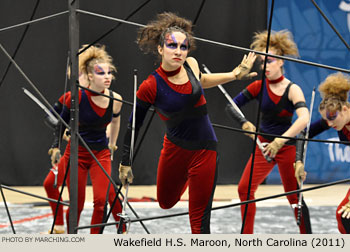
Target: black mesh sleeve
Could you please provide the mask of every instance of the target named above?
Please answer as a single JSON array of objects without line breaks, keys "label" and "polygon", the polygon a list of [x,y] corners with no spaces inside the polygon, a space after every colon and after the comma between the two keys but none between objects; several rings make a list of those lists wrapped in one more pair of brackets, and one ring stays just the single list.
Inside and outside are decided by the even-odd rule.
[{"label": "black mesh sleeve", "polygon": [[228,104],[226,107],[226,112],[229,116],[231,118],[238,122],[241,126],[246,122],[247,122],[247,119],[244,117],[237,111],[236,110],[231,104]]},{"label": "black mesh sleeve", "polygon": [[[59,147],[62,140],[62,137],[66,128],[62,122],[60,121],[59,120],[57,124],[52,124],[53,132],[53,141],[51,145],[51,148],[57,148]],[[69,123],[70,113],[69,109],[65,106],[63,106],[60,102],[56,102],[54,106],[55,111],[59,114],[60,114],[63,119],[68,123]],[[47,123],[48,123],[47,119],[46,122]]]},{"label": "black mesh sleeve", "polygon": [[[295,162],[299,161],[303,161],[304,147],[305,140],[297,140],[296,143],[296,153]],[[298,136],[298,138],[306,139],[305,138],[305,131],[302,131]]]},{"label": "black mesh sleeve", "polygon": [[59,122],[54,128],[53,135],[53,141],[51,145],[51,148],[57,148],[59,147],[62,140],[62,137],[66,128],[63,124]]},{"label": "black mesh sleeve", "polygon": [[[131,113],[127,127],[127,130],[124,136],[124,140],[122,153],[122,157],[121,164],[126,166],[130,166],[131,165],[130,154],[131,138],[132,130],[132,113]],[[145,102],[137,98],[136,113],[135,112],[136,117],[135,128],[135,136],[134,141],[136,144],[136,140],[140,129],[142,125],[148,110],[151,105],[151,104]]]}]

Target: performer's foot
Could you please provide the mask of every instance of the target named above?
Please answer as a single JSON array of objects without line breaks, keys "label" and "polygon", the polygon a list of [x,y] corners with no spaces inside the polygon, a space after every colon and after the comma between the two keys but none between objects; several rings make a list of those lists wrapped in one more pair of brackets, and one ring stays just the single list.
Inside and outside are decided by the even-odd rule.
[{"label": "performer's foot", "polygon": [[49,234],[64,234],[65,233],[65,229],[64,225],[55,225],[53,229],[53,232],[51,233],[51,230],[48,231]]}]

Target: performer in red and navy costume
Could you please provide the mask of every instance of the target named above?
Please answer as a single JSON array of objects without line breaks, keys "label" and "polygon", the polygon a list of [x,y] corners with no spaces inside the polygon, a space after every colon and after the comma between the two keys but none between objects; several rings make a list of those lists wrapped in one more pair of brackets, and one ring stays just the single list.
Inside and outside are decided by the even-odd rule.
[{"label": "performer in red and navy costume", "polygon": [[[55,124],[47,116],[45,121],[48,126],[54,128],[54,141],[51,146],[48,152],[51,157],[51,161],[52,167],[49,172],[44,181],[43,185],[47,195],[49,198],[62,201],[64,200],[59,198],[60,193],[59,189],[63,184],[65,172],[69,164],[62,160],[60,153],[61,137],[69,142],[69,136],[66,135],[66,132],[63,132],[63,126],[61,123]],[[49,203],[54,217],[56,216],[55,222],[53,230],[49,230],[49,233],[58,234],[65,234],[64,220],[63,205],[59,204],[57,208],[57,204],[50,201]],[[62,115],[63,104],[65,104],[64,99],[68,96],[64,93],[54,105],[54,109],[58,114]],[[61,159],[60,166],[58,164]],[[56,214],[56,207],[58,212]]]},{"label": "performer in red and navy costume", "polygon": [[[69,164],[62,164],[58,166],[61,156],[61,140],[64,140],[68,142],[70,137],[66,129],[64,132],[63,124],[57,122],[53,122],[51,118],[48,115],[45,119],[46,125],[53,129],[54,137],[54,141],[48,152],[51,157],[51,163],[52,167],[49,172],[44,181],[43,185],[45,190],[48,197],[52,199],[59,200],[60,191],[59,190],[63,183],[67,166]],[[63,205],[59,204],[56,212],[57,204],[53,202],[49,202],[55,221],[54,225],[53,230],[49,230],[49,233],[56,234],[65,234],[64,218]],[[53,106],[55,110],[58,114],[62,115],[63,106],[66,102],[65,101],[67,94],[63,94]],[[79,78],[79,85],[85,87],[89,87],[89,83],[86,73],[80,73]],[[107,55],[105,51],[102,52]],[[62,197],[60,200],[63,201]]]},{"label": "performer in red and navy costume", "polygon": [[[108,174],[111,174],[111,161],[113,153],[116,149],[116,141],[119,133],[120,123],[120,110],[123,103],[91,92],[87,90],[79,90],[79,133],[87,144]],[[109,183],[108,179],[94,159],[83,145],[79,142],[78,153],[78,221],[84,206],[85,198],[85,191],[88,173],[90,174],[93,190],[93,200],[94,208],[92,216],[91,224],[97,224],[102,222],[104,212],[105,200]],[[92,46],[80,55],[80,71],[87,74],[90,89],[100,93],[115,97],[120,100],[122,99],[120,95],[108,89],[111,83],[113,77],[112,73],[115,69],[111,58],[106,52],[104,46],[100,47]],[[61,117],[68,123],[70,119],[70,110],[71,94],[68,92],[58,100],[60,101],[54,106],[57,111],[61,110]],[[64,154],[58,164],[58,175],[57,182],[58,186],[63,184],[63,178],[69,164],[70,150],[70,142],[69,140]],[[45,187],[49,197],[58,198],[58,190],[50,186],[55,176],[51,171],[45,181]],[[54,141],[50,149],[57,149],[59,141],[61,137],[60,125],[57,124]],[[119,200],[112,211],[112,213],[116,221],[120,220],[117,214],[121,212],[121,204]],[[115,197],[115,190],[111,186],[108,199],[111,205]],[[91,228],[91,233],[99,233],[100,227],[95,228]],[[109,140],[106,133],[107,125],[110,125]],[[56,207],[56,203],[50,203],[53,211]],[[68,171],[67,185],[69,188],[69,173]],[[68,225],[69,208],[66,216]],[[59,211],[63,211],[61,207]]]},{"label": "performer in red and navy costume", "polygon": [[[283,60],[271,57],[268,57],[266,67],[266,82],[263,86],[261,79],[252,83],[238,95],[233,99],[239,108],[253,99],[258,99],[262,94],[260,132],[291,137],[295,137],[301,131],[305,128],[309,118],[308,110],[305,103],[305,99],[302,91],[299,86],[287,79],[283,74]],[[243,201],[255,199],[255,192],[271,171],[274,165],[278,165],[282,183],[286,192],[298,189],[298,184],[294,174],[294,166],[296,149],[294,141],[286,141],[289,139],[257,136],[262,143],[268,143],[263,154],[257,145],[256,147],[252,178],[250,189],[249,198],[248,199],[249,181],[251,174],[251,169],[252,155],[247,163],[239,183],[238,190],[240,200]],[[269,53],[279,55],[298,55],[298,51],[296,46],[291,37],[290,33],[286,31],[279,31],[271,34],[270,41]],[[241,213],[243,218],[246,206],[248,207],[245,224],[243,228],[243,233],[254,233],[254,222],[256,210],[255,202],[250,204],[241,206]],[[266,51],[267,31],[255,34],[254,40],[251,46],[254,50],[261,51]],[[311,228],[308,209],[304,202],[302,210],[301,224],[299,225],[300,233],[311,233]],[[228,104],[227,109],[233,117],[241,123],[242,129],[250,131],[256,131],[255,126],[244,118],[237,116],[231,104]],[[297,211],[298,197],[296,194],[286,196],[297,219]],[[295,110],[298,117],[292,124],[292,117]],[[268,162],[263,155],[271,157],[272,161]],[[262,62],[266,58],[261,55]],[[255,135],[250,135],[253,139]]]},{"label": "performer in red and navy costume", "polygon": [[[138,41],[142,50],[155,52],[161,56],[161,65],[142,83],[137,92],[136,125],[136,135],[139,130],[149,107],[153,105],[160,117],[166,124],[166,133],[164,137],[163,148],[159,159],[157,177],[157,197],[160,207],[166,209],[173,207],[180,199],[186,188],[189,187],[189,214],[192,233],[210,233],[210,213],[216,182],[218,156],[216,151],[217,139],[207,113],[206,104],[202,88],[208,88],[237,79],[256,75],[256,73],[249,73],[255,59],[255,54],[245,56],[240,66],[230,73],[221,73],[209,75],[200,73],[197,61],[193,58],[187,56],[189,49],[194,49],[194,40],[191,32],[192,26],[191,22],[172,13],[158,14],[158,19],[150,23],[140,31]],[[120,167],[120,178],[123,183],[130,182],[133,178],[130,165],[130,141],[132,116],[131,116],[124,142],[123,158]]]},{"label": "performer in red and navy costume", "polygon": [[[326,130],[333,128],[337,131],[340,141],[350,142],[350,104],[348,101],[348,96],[350,89],[350,80],[349,76],[339,72],[334,74],[329,75],[319,87],[319,90],[323,99],[322,100],[319,106],[319,111],[322,117],[322,118],[312,123],[310,127],[309,138],[312,138]],[[343,234],[350,234],[350,188],[345,197],[338,206],[336,212],[336,216],[339,232]],[[296,168],[295,175],[303,180],[306,180],[306,173],[304,170],[304,166],[302,162],[302,155],[296,155],[301,157]],[[297,148],[297,153],[303,153],[302,148]]]}]

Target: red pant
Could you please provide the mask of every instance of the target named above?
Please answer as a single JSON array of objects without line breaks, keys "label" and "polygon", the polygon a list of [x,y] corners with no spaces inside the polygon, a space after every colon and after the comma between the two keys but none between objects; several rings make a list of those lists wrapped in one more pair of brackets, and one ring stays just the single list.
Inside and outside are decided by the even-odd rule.
[{"label": "red pant", "polygon": [[210,214],[213,196],[216,184],[216,168],[217,152],[210,150],[186,150],[172,143],[165,136],[164,142],[159,161],[157,179],[157,196],[160,207],[164,209],[168,209],[172,207],[179,201],[188,184],[189,187],[189,215],[192,233],[210,233]]},{"label": "red pant", "polygon": [[[101,223],[103,220],[104,207],[109,181],[108,179],[99,166],[89,153],[83,146],[79,146],[78,151],[78,222],[85,203],[85,192],[87,181],[87,177],[89,172],[93,190],[93,212],[91,222],[92,225]],[[111,166],[110,151],[107,149],[99,151],[93,151],[96,157],[109,175],[111,174]],[[66,165],[69,161],[70,155],[70,143],[69,141],[65,152],[59,163],[59,178],[58,182],[62,185],[62,182]],[[52,179],[53,175],[51,171],[45,181],[47,181],[45,188],[49,188],[50,198],[59,197],[49,184],[51,182],[53,185]],[[113,216],[116,221],[120,219],[117,215],[122,209],[120,200],[117,201],[112,211]],[[111,184],[108,199],[109,203],[112,204],[116,194],[113,186]],[[99,233],[100,227],[95,228],[91,228],[90,233]],[[67,182],[68,190],[69,188],[70,174],[68,173]],[[69,220],[69,207],[66,216],[68,226]],[[50,203],[52,209],[55,209],[56,203]],[[62,215],[63,217],[63,210]]]},{"label": "red pant", "polygon": [[350,219],[346,219],[341,217],[342,214],[339,214],[338,212],[342,207],[343,206],[349,202],[350,190],[350,188],[347,193],[347,194],[343,200],[339,205],[336,211],[336,217],[338,224],[338,230],[343,234],[350,234]]},{"label": "red pant", "polygon": [[[298,189],[297,181],[294,174],[295,173],[293,165],[295,158],[295,154],[296,150],[295,146],[289,145],[285,145],[280,150],[276,156],[274,161],[270,163],[267,162],[258,147],[256,147],[252,181],[249,200],[255,199],[255,193],[259,185],[261,184],[271,171],[276,163],[278,164],[279,171],[285,192],[296,190]],[[239,183],[238,192],[241,201],[247,201],[248,192],[249,178],[251,170],[251,165],[252,157],[250,157]],[[254,222],[256,210],[256,204],[251,202],[248,207],[243,233],[254,233]],[[300,233],[311,233],[311,226],[306,205],[304,204],[303,214],[301,220]],[[290,204],[298,204],[298,195],[296,194],[286,196]],[[246,205],[241,205],[242,220]],[[267,140],[259,137],[262,143]],[[294,211],[295,216],[297,216],[297,211]]]},{"label": "red pant", "polygon": [[[54,172],[50,170],[43,184],[48,197],[52,199],[58,200],[59,198],[59,188],[63,183],[64,175],[68,166],[68,160],[64,159],[64,157],[63,156],[57,166],[58,171],[57,178],[57,185],[58,186],[54,187],[55,177]],[[64,225],[63,209],[63,205],[59,204],[56,220],[55,224],[58,225]],[[55,215],[56,209],[57,204],[53,202],[49,202],[51,208],[54,215]]]}]

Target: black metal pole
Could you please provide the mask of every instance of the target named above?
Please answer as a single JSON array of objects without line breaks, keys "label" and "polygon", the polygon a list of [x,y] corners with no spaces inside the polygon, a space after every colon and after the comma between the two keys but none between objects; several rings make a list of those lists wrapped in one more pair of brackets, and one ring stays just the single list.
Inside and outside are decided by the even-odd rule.
[{"label": "black metal pole", "polygon": [[[120,26],[124,23],[122,23],[120,22],[108,31],[99,37],[94,41],[91,43],[86,47],[79,52],[79,54],[83,53],[86,50],[97,43],[105,37],[115,30]],[[147,0],[136,9],[129,14],[125,19],[126,20],[128,20],[139,11],[146,5],[151,1],[149,0]]]},{"label": "black metal pole", "polygon": [[59,203],[66,206],[69,206],[69,204],[65,202],[60,202],[57,200],[56,200],[49,198],[38,195],[37,195],[23,191],[16,189],[10,187],[2,184],[1,187],[8,190],[23,194],[29,196],[44,200],[56,203]]},{"label": "black metal pole", "polygon": [[[12,55],[13,60],[17,54],[18,51],[26,35],[30,25],[28,24],[25,28],[25,29],[21,37],[13,54]],[[3,83],[12,64],[12,62],[9,62],[5,71],[2,78],[1,79],[0,84],[0,88],[2,84]],[[37,0],[33,11],[30,18],[30,21],[33,20],[35,14],[37,9],[40,2],[40,0]]]},{"label": "black metal pole", "polygon": [[65,185],[67,177],[69,170],[70,165],[70,161],[68,161],[68,163],[66,167],[66,170],[63,181],[61,188],[61,190],[59,194],[58,203],[56,205],[54,217],[53,222],[51,228],[50,234],[52,234],[54,230],[55,225],[58,213],[59,207],[59,206],[61,203],[63,192]]},{"label": "black metal pole", "polygon": [[78,206],[77,202],[78,196],[78,139],[77,132],[78,134],[79,109],[79,92],[77,84],[78,76],[78,65],[79,35],[79,21],[76,10],[79,6],[79,0],[68,0],[69,18],[69,52],[71,61],[70,68],[71,66],[70,88],[71,86],[71,100],[70,121],[71,135],[70,158],[70,190],[69,225],[68,234],[76,233],[76,229],[78,216]]},{"label": "black metal pole", "polygon": [[[265,83],[265,73],[266,69],[267,57],[265,57],[262,75],[261,86],[261,91],[259,97],[259,102],[257,115],[256,126],[256,131],[259,131],[260,119],[260,115],[261,111],[263,91]],[[251,192],[251,188],[253,176],[254,167],[255,159],[256,147],[257,143],[258,135],[255,135],[252,154],[251,159],[251,167],[248,185],[247,196],[246,200],[248,201],[250,197]],[[268,53],[272,23],[273,14],[274,6],[274,0],[272,0],[270,14],[268,26],[267,35],[266,53]],[[241,233],[243,235],[246,222],[247,214],[249,205],[248,203],[245,207],[244,212],[242,219]]]},{"label": "black metal pole", "polygon": [[12,220],[8,207],[6,201],[5,196],[2,189],[2,185],[0,183],[0,189],[3,200],[6,210],[10,223],[13,233],[14,234],[16,234]]},{"label": "black metal pole", "polygon": [[[298,59],[294,57],[288,57],[279,55],[275,55],[259,51],[256,51],[251,49],[233,45],[221,42],[211,40],[198,37],[194,37],[196,40],[214,45],[241,51],[249,53],[249,52],[253,52],[259,55],[274,57],[274,58],[286,60],[299,63],[302,64],[323,68],[346,73],[350,73],[350,70],[348,69],[321,64],[309,61]],[[93,16],[124,23],[140,27],[144,27],[145,25],[134,22],[122,20],[122,19],[111,17],[87,11],[81,10],[80,9],[76,12],[80,13]]]},{"label": "black metal pole", "polygon": [[339,38],[341,40],[348,50],[350,50],[350,46],[348,44],[338,31],[332,23],[321,9],[314,0],[311,0],[311,1],[316,8],[319,12],[321,15],[330,26],[337,35]]}]

